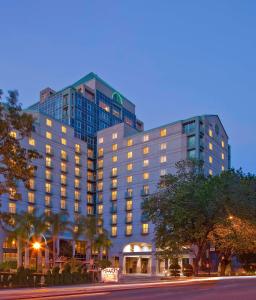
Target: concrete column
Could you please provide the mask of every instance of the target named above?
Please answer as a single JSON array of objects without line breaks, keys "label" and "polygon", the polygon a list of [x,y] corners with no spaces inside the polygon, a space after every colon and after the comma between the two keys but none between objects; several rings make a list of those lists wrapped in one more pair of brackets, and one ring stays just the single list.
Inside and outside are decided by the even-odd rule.
[{"label": "concrete column", "polygon": [[156,263],[157,265],[156,253],[155,248],[152,248],[152,257],[151,268],[151,272],[154,276],[156,273]]},{"label": "concrete column", "polygon": [[136,273],[141,273],[141,257],[139,257],[137,262]]},{"label": "concrete column", "polygon": [[122,255],[120,255],[119,258],[119,262],[120,274],[126,274],[126,257]]}]

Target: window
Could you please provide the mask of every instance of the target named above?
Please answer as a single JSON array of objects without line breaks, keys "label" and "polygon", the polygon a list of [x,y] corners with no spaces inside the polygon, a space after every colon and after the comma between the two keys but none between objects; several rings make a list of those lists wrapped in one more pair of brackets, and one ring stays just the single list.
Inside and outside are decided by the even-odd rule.
[{"label": "window", "polygon": [[98,168],[103,168],[103,161],[104,163],[103,159],[99,159],[101,160],[98,160]]},{"label": "window", "polygon": [[225,172],[225,168],[223,164],[221,168],[223,172],[224,170]]},{"label": "window", "polygon": [[45,146],[45,150],[46,154],[50,154],[48,155],[52,154],[52,149],[51,145],[47,144]]},{"label": "window", "polygon": [[65,199],[61,199],[60,202],[61,209],[66,209],[66,200]]},{"label": "window", "polygon": [[61,197],[66,197],[67,193],[66,188],[62,186],[61,187],[60,191],[61,193]]},{"label": "window", "polygon": [[102,138],[101,136],[98,141],[99,144],[103,144],[104,140],[103,136]]},{"label": "window", "polygon": [[148,172],[144,172],[143,174],[143,178],[144,180],[148,180],[149,178],[149,173]]},{"label": "window", "polygon": [[[102,191],[103,189],[103,181],[98,181],[97,184],[97,191]],[[112,184],[113,184],[113,183],[112,182]]]},{"label": "window", "polygon": [[117,224],[117,214],[112,214],[111,219],[112,224]]},{"label": "window", "polygon": [[126,235],[132,235],[132,232],[133,228],[131,224],[127,225],[126,226]]},{"label": "window", "polygon": [[133,140],[132,139],[128,139],[127,144],[127,146],[132,146],[133,144]]},{"label": "window", "polygon": [[50,206],[51,201],[51,197],[48,195],[46,195],[45,198],[45,204],[46,206]]},{"label": "window", "polygon": [[127,153],[127,158],[129,159],[133,157],[133,152],[131,151]]},{"label": "window", "polygon": [[195,159],[196,157],[196,150],[192,149],[194,150],[189,150],[188,153],[188,159]]},{"label": "window", "polygon": [[101,204],[99,205],[98,206],[98,214],[103,214],[103,205]]},{"label": "window", "polygon": [[35,146],[35,139],[31,138],[29,138],[29,145],[34,146]]},{"label": "window", "polygon": [[16,203],[14,203],[10,202],[9,205],[9,213],[15,214],[16,212]]},{"label": "window", "polygon": [[35,196],[34,192],[28,192],[28,202],[33,203],[35,203]]},{"label": "window", "polygon": [[213,159],[212,156],[209,156],[209,163],[212,164],[213,163]]},{"label": "window", "polygon": [[161,169],[160,172],[160,176],[165,176],[167,174],[167,170],[165,169]]},{"label": "window", "polygon": [[222,160],[226,159],[225,158],[225,156],[223,152],[221,155]]},{"label": "window", "polygon": [[209,171],[209,175],[213,176],[211,175],[213,175],[213,172],[210,168]]},{"label": "window", "polygon": [[166,136],[167,132],[166,128],[162,129],[160,131],[160,136],[162,137]]},{"label": "window", "polygon": [[63,172],[67,172],[67,167],[66,163],[62,162],[61,163],[61,171]]},{"label": "window", "polygon": [[149,153],[149,147],[144,147],[143,149],[143,153],[144,155]]},{"label": "window", "polygon": [[45,179],[47,180],[51,180],[51,171],[48,169],[46,169],[45,172]]},{"label": "window", "polygon": [[47,182],[45,184],[45,192],[47,193],[51,193],[51,184]]},{"label": "window", "polygon": [[132,212],[127,212],[126,215],[126,221],[127,223],[131,223],[132,222],[132,218],[133,216]]},{"label": "window", "polygon": [[144,185],[142,190],[144,195],[148,195],[149,193],[149,185]]},{"label": "window", "polygon": [[113,144],[112,147],[112,151],[117,151],[118,147],[118,145],[117,144]]},{"label": "window", "polygon": [[112,237],[116,237],[117,235],[117,226],[112,226],[111,229],[111,235]]},{"label": "window", "polygon": [[225,147],[225,143],[222,139],[221,144],[223,149]]},{"label": "window", "polygon": [[127,183],[132,183],[133,179],[133,176],[127,176]]},{"label": "window", "polygon": [[196,144],[196,139],[194,135],[193,136],[189,136],[187,140],[188,146],[188,148],[195,148]]},{"label": "window", "polygon": [[149,160],[147,159],[145,160],[143,160],[143,166],[145,167],[149,165]]},{"label": "window", "polygon": [[116,191],[112,191],[111,194],[111,200],[113,201],[117,200],[117,191],[115,190]]},{"label": "window", "polygon": [[134,164],[130,163],[128,164],[127,165],[127,170],[129,171],[133,169],[133,165]]},{"label": "window", "polygon": [[213,137],[213,133],[212,129],[209,129],[208,133],[210,137]]},{"label": "window", "polygon": [[112,176],[117,176],[117,169],[118,168],[114,167],[112,169],[111,175],[112,173]]},{"label": "window", "polygon": [[148,223],[143,223],[142,226],[142,234],[148,234],[149,228]]},{"label": "window", "polygon": [[16,139],[17,135],[18,134],[14,131],[12,131],[8,134],[13,138]]},{"label": "window", "polygon": [[110,108],[109,105],[108,105],[105,103],[101,101],[99,103],[99,107],[106,111],[106,112],[110,112]]},{"label": "window", "polygon": [[80,153],[81,152],[81,148],[79,144],[75,144],[75,152]]},{"label": "window", "polygon": [[143,142],[145,142],[149,141],[149,135],[147,134],[143,136]]},{"label": "window", "polygon": [[61,138],[61,144],[66,145],[67,144],[67,140],[65,138]]},{"label": "window", "polygon": [[79,212],[79,204],[80,203],[76,202],[74,204],[74,210],[75,212]]},{"label": "window", "polygon": [[34,211],[34,207],[30,205],[29,204],[27,210],[28,208],[28,213],[32,214]]},{"label": "window", "polygon": [[52,139],[52,133],[47,131],[46,132],[46,138],[48,139]]},{"label": "window", "polygon": [[61,129],[62,133],[66,133],[67,132],[67,128],[64,126],[62,126]]},{"label": "window", "polygon": [[76,167],[75,168],[75,176],[80,176],[81,175],[80,170],[80,168]]},{"label": "window", "polygon": [[112,162],[117,162],[118,158],[117,156],[113,156],[112,158]]},{"label": "window", "polygon": [[46,121],[46,125],[50,127],[52,127],[52,120],[51,120],[47,118]]},{"label": "window", "polygon": [[112,134],[112,139],[117,139],[117,132],[113,133]]},{"label": "window", "polygon": [[93,215],[93,207],[89,206],[87,206],[87,214],[89,215]]},{"label": "window", "polygon": [[209,143],[209,150],[213,150],[213,146],[212,143]]},{"label": "window", "polygon": [[185,124],[183,124],[183,132],[187,134],[189,134],[195,131],[195,121],[190,122]]},{"label": "window", "polygon": [[64,185],[67,183],[67,179],[66,175],[62,174],[61,175],[60,179],[61,177],[61,184],[65,184]]},{"label": "window", "polygon": [[45,163],[46,167],[52,167],[51,158],[47,156],[46,158],[45,156]]},{"label": "window", "polygon": [[167,161],[167,157],[165,156],[161,156],[160,159],[160,163],[165,163]]},{"label": "window", "polygon": [[29,188],[31,189],[35,189],[35,180],[31,178],[29,180]]},{"label": "window", "polygon": [[165,143],[161,143],[160,148],[162,150],[166,150],[167,146],[167,144]]},{"label": "window", "polygon": [[132,203],[133,205],[132,200],[127,200],[126,203],[126,210],[132,210]]}]

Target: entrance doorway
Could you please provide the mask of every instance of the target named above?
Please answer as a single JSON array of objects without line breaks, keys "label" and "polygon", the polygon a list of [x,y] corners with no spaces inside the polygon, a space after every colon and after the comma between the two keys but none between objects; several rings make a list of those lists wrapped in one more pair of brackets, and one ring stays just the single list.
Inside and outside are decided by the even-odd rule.
[{"label": "entrance doorway", "polygon": [[134,257],[126,257],[126,273],[129,274],[137,273],[137,270],[138,258]]}]

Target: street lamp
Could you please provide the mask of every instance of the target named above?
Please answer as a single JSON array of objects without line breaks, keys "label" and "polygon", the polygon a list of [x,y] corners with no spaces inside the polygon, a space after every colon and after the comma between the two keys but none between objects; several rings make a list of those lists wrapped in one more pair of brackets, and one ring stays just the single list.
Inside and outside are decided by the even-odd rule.
[{"label": "street lamp", "polygon": [[41,243],[39,242],[34,242],[32,245],[33,248],[36,252],[36,271],[37,273],[38,265],[38,253],[41,248]]}]

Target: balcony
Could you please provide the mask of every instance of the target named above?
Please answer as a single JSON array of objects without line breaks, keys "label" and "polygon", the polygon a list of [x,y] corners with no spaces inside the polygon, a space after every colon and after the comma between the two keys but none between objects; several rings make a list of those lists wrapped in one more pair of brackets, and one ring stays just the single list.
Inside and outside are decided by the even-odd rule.
[{"label": "balcony", "polygon": [[114,178],[118,176],[118,172],[111,172],[110,175],[111,178]]},{"label": "balcony", "polygon": [[79,160],[80,161],[76,160],[75,163],[76,166],[80,167],[81,165],[81,161]]},{"label": "balcony", "polygon": [[125,199],[133,198],[132,197],[132,192],[125,192]]},{"label": "balcony", "polygon": [[126,211],[131,211],[132,209],[132,205],[126,205]]},{"label": "balcony", "polygon": [[75,201],[80,202],[81,200],[81,196],[76,196],[75,199]]},{"label": "balcony", "polygon": [[110,223],[110,225],[117,225],[117,220],[111,220]]},{"label": "balcony", "polygon": [[68,171],[67,172],[67,167],[61,167],[61,172],[66,174]]},{"label": "balcony", "polygon": [[111,183],[110,188],[113,189],[117,189],[117,184],[115,183],[116,184]]},{"label": "balcony", "polygon": [[63,186],[67,186],[67,181],[65,180],[61,180],[61,185]]},{"label": "balcony", "polygon": [[67,162],[68,160],[68,156],[66,155],[61,155],[61,160]]},{"label": "balcony", "polygon": [[45,178],[46,181],[52,181],[52,175],[46,175]]},{"label": "balcony", "polygon": [[80,190],[81,189],[81,185],[80,184],[76,184],[74,187],[76,188],[74,189]]},{"label": "balcony", "polygon": [[75,176],[81,178],[82,174],[81,176],[81,172],[75,172]]},{"label": "balcony", "polygon": [[53,156],[54,154],[54,153],[53,149],[46,149],[45,154],[48,156]]},{"label": "balcony", "polygon": [[51,163],[45,163],[45,167],[49,169],[53,169],[53,164]]},{"label": "balcony", "polygon": [[126,217],[126,221],[125,219],[126,224],[132,223],[133,218],[131,217]]}]

